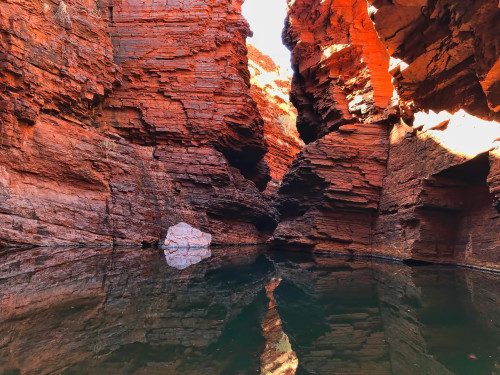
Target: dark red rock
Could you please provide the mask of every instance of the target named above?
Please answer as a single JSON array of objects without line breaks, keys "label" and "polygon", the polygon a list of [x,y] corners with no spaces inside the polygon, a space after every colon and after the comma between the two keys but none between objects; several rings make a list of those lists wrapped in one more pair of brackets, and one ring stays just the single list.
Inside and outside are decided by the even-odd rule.
[{"label": "dark red rock", "polygon": [[269,170],[263,159],[267,149],[263,134],[263,122],[250,94],[245,42],[249,29],[240,12],[240,5],[201,1],[185,5],[173,2],[167,6],[149,1],[139,3],[81,0],[33,2],[10,0],[2,3],[0,11],[1,46],[0,67],[0,245],[26,244],[49,245],[53,244],[112,243],[119,244],[162,241],[170,225],[183,221],[212,234],[214,243],[252,243],[265,241],[275,224],[275,214],[270,202],[258,191],[265,188]]},{"label": "dark red rock", "polygon": [[279,247],[302,247],[318,251],[353,252],[370,252],[372,226],[377,212],[380,192],[385,171],[388,145],[386,125],[367,124],[343,125],[337,132],[333,132],[310,144],[300,153],[285,177],[279,191],[278,206],[281,216],[281,220],[272,238],[273,245]]},{"label": "dark red rock", "polygon": [[294,1],[290,7],[283,36],[285,42],[292,52],[292,62],[295,72],[292,84],[292,101],[298,109],[297,129],[306,143],[313,141],[347,123],[367,123],[384,121],[393,113],[392,102],[393,89],[388,71],[389,65],[389,57],[384,46],[378,38],[367,12],[366,2],[362,0],[323,1],[313,0]]},{"label": "dark red rock", "polygon": [[391,2],[383,0],[369,0],[372,5],[371,14],[378,34],[392,56],[403,61],[403,66],[395,68],[391,71],[399,94],[403,100],[412,102],[416,108],[437,111],[446,110],[453,112],[463,109],[477,116],[500,119],[496,113],[500,110],[500,62],[500,9],[496,0],[442,0]]},{"label": "dark red rock", "polygon": [[[499,11],[496,1],[463,2],[453,1],[370,1],[369,6],[355,0],[330,3],[311,0],[295,2],[291,5],[284,38],[291,49],[295,72],[293,89],[294,103],[298,109],[298,128],[305,142],[316,140],[304,150],[286,176],[278,198],[282,220],[273,237],[274,243],[281,246],[298,245],[320,251],[366,253],[397,258],[447,262],[497,268],[500,261],[499,213],[500,183],[497,148],[500,137],[500,123],[493,121],[498,116],[495,101],[499,51],[498,44]],[[345,148],[347,144],[354,150],[358,144],[365,150],[377,150],[379,167],[374,170],[379,182],[364,190],[353,184],[374,161],[369,155],[352,158]],[[386,124],[387,130],[362,142],[356,140],[357,132],[374,121]],[[391,82],[386,70],[389,63],[397,94],[390,102]],[[366,125],[356,125],[356,133],[341,125],[354,120]],[[335,60],[326,58],[324,51],[334,51]],[[343,85],[347,76],[352,85]],[[357,102],[361,111],[352,111]],[[378,32],[381,41],[374,40]]]}]

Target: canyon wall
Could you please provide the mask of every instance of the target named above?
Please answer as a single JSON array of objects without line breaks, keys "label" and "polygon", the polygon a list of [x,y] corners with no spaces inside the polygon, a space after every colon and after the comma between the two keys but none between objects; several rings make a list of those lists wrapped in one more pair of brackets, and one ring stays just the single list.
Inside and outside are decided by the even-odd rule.
[{"label": "canyon wall", "polygon": [[499,109],[498,105],[500,12],[497,1],[489,0],[463,2],[432,0],[396,2],[386,1],[327,1],[305,0],[290,3],[283,39],[292,51],[294,74],[291,97],[298,110],[297,127],[307,146],[294,163],[277,196],[281,220],[271,242],[280,247],[293,245],[318,251],[343,252],[456,263],[497,268],[500,260],[499,211],[499,179],[498,142],[500,138]]},{"label": "canyon wall", "polygon": [[241,15],[239,2],[196,1],[160,3],[152,0],[50,0],[38,1],[6,0],[0,10],[0,245],[100,244],[153,243],[163,238],[169,226],[184,221],[214,235],[214,243],[252,243],[264,241],[275,226],[276,214],[269,200],[261,193],[270,177],[264,158],[267,148],[263,133],[263,121],[250,94],[245,41],[250,28]]},{"label": "canyon wall", "polygon": [[264,158],[270,169],[271,180],[266,187],[266,194],[275,195],[284,175],[288,170],[295,156],[304,145],[300,138],[295,125],[296,123],[297,111],[290,101],[289,96],[292,74],[290,69],[277,66],[271,58],[263,54],[251,44],[247,44],[248,50],[248,62],[251,79],[251,94],[256,103],[264,122],[264,137],[268,145],[269,151]]},{"label": "canyon wall", "polygon": [[300,154],[287,175],[279,192],[278,203],[281,219],[272,239],[274,246],[287,246],[291,245],[327,251],[370,251],[371,231],[376,214],[385,171],[389,144],[388,136],[389,126],[397,116],[396,107],[389,72],[389,58],[383,45],[378,38],[367,11],[365,1],[341,1],[324,1],[308,0],[291,4],[284,34],[284,40],[292,51],[292,65],[295,72],[292,85],[291,100],[298,110],[297,127],[301,136],[308,145]]}]

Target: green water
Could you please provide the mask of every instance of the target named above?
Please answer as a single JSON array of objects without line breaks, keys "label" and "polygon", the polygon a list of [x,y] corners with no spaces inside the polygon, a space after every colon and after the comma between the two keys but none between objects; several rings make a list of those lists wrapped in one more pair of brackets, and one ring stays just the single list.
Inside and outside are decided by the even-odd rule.
[{"label": "green water", "polygon": [[500,276],[456,267],[432,266],[411,267],[404,264],[319,257],[268,252],[263,248],[237,247],[233,248],[212,248],[211,256],[182,270],[169,266],[160,250],[125,248],[44,248],[0,253],[0,374],[256,374],[272,372],[264,369],[288,368],[288,374],[500,374]]}]

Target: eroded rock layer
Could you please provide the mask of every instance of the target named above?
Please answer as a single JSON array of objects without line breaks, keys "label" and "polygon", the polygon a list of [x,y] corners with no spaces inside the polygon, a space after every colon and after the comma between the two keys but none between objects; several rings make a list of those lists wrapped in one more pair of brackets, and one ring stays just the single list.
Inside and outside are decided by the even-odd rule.
[{"label": "eroded rock layer", "polygon": [[436,111],[447,110],[453,112],[463,109],[475,115],[500,118],[494,113],[500,111],[500,9],[496,0],[418,0],[399,2],[393,2],[382,0],[369,0],[371,13],[377,32],[393,58],[400,60],[400,64],[394,64],[391,72],[400,97],[418,108],[431,109]]},{"label": "eroded rock layer", "polygon": [[330,133],[324,137],[306,146],[294,162],[279,191],[278,203],[281,219],[272,239],[275,246],[294,246],[331,251],[369,251],[371,240],[371,230],[378,206],[379,196],[385,171],[388,143],[386,126],[375,124],[355,124],[341,126],[338,131]]},{"label": "eroded rock layer", "polygon": [[429,1],[391,4],[375,0],[370,8],[376,30],[387,48],[394,63],[391,72],[395,86],[401,100],[402,117],[412,128],[403,122],[392,129],[387,174],[381,196],[379,217],[375,226],[374,249],[376,253],[399,257],[470,264],[496,268],[500,262],[500,237],[497,229],[500,224],[496,198],[498,175],[496,146],[500,135],[496,100],[499,90],[495,88],[500,78],[496,72],[500,54],[500,10],[496,1]]},{"label": "eroded rock layer", "polygon": [[[420,1],[325,1],[306,0],[291,2],[284,38],[291,49],[295,72],[292,93],[298,112],[298,129],[305,142],[316,141],[306,148],[285,178],[279,198],[279,208],[283,218],[273,238],[276,245],[296,244],[319,250],[360,252],[400,258],[450,262],[496,268],[500,262],[499,207],[499,181],[498,142],[500,135],[497,107],[500,15],[497,1],[484,0],[473,2],[428,0]],[[360,142],[356,138],[358,132],[343,135],[342,124],[354,122],[358,131],[377,125],[387,130]],[[368,192],[353,182],[376,159],[378,179]],[[362,210],[351,202],[358,194],[370,203]],[[345,191],[342,199],[331,199],[324,191]],[[359,150],[355,159],[345,152],[346,143]],[[346,156],[331,158],[335,152]]]},{"label": "eroded rock layer", "polygon": [[251,76],[251,95],[256,102],[260,113],[264,121],[264,137],[269,147],[269,151],[264,158],[270,169],[271,181],[267,184],[266,193],[275,194],[285,173],[289,168],[295,156],[300,150],[303,144],[296,129],[296,123],[297,111],[290,101],[289,96],[291,81],[291,70],[277,66],[271,58],[263,54],[251,44],[247,44],[248,49],[249,69]]},{"label": "eroded rock layer", "polygon": [[362,123],[379,122],[385,120],[393,113],[392,104],[393,89],[388,71],[389,65],[389,58],[384,46],[378,38],[368,14],[365,0],[319,1],[315,0],[291,1],[283,39],[292,52],[292,65],[295,71],[292,86],[292,100],[298,111],[297,128],[306,143],[313,141],[346,123]]},{"label": "eroded rock layer", "polygon": [[163,238],[169,226],[183,220],[213,235],[215,243],[262,242],[276,221],[273,209],[257,188],[264,189],[269,176],[263,157],[267,149],[263,136],[262,120],[250,95],[245,42],[249,27],[240,14],[240,4],[203,1],[161,4],[155,1],[114,1],[100,0],[34,1],[9,0],[3,2],[0,11],[0,187],[0,244],[26,244],[125,243],[154,242]]}]

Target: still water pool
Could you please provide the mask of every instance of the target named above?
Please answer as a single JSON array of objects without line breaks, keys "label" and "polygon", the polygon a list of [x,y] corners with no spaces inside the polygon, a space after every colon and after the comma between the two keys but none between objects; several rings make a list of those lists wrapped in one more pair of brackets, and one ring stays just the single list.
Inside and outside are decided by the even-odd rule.
[{"label": "still water pool", "polygon": [[41,248],[22,251],[1,251],[0,256],[0,374],[361,374],[500,374],[500,276],[456,267],[434,266],[409,267],[405,264],[275,253],[270,253],[261,248],[240,247],[236,248],[216,248],[185,261],[175,254],[166,254],[156,249],[112,248]]}]

